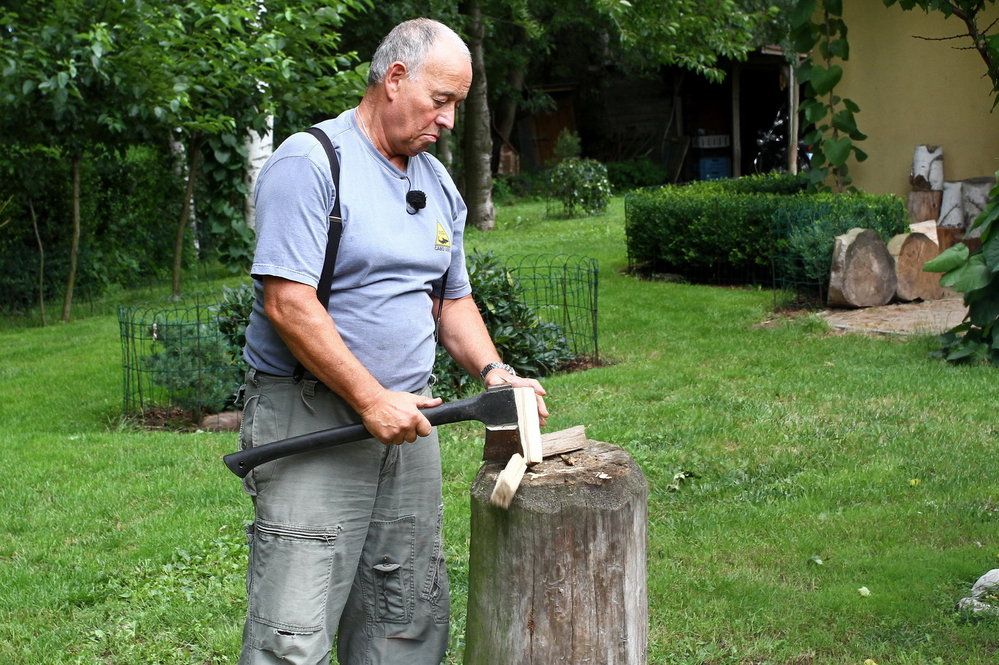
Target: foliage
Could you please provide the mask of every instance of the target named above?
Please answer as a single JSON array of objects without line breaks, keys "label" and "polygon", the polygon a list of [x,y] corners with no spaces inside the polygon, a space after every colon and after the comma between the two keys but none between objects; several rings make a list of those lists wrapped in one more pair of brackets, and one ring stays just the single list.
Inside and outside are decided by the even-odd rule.
[{"label": "foliage", "polygon": [[548,185],[548,173],[540,171],[525,171],[515,175],[498,175],[493,178],[493,198],[498,203],[511,203],[517,199],[535,198],[544,196]]},{"label": "foliage", "polygon": [[580,158],[582,153],[580,138],[577,133],[567,128],[563,128],[557,137],[553,152],[554,158],[556,162],[560,162],[570,159]]},{"label": "foliage", "polygon": [[960,363],[988,361],[999,367],[999,183],[990,191],[990,200],[971,228],[980,230],[981,250],[972,254],[963,242],[953,246],[925,265],[926,271],[943,273],[941,285],[962,293],[969,310],[966,320],[941,337],[941,350],[935,354],[952,362]]},{"label": "foliage", "polygon": [[873,229],[886,239],[906,228],[906,210],[898,197],[799,192],[805,180],[797,176],[771,174],[731,180],[708,181],[633,193],[627,197],[626,226],[629,258],[641,270],[677,272],[691,279],[713,282],[768,282],[774,276],[800,284],[822,284],[828,279],[834,236],[857,226]]},{"label": "foliage", "polygon": [[789,195],[805,191],[808,185],[807,176],[803,174],[792,174],[785,172],[771,172],[762,174],[753,174],[736,178],[715,180],[708,183],[701,183],[695,186],[708,188],[727,193],[741,194],[766,193],[784,195]]},{"label": "foliage", "polygon": [[834,238],[856,227],[872,229],[886,242],[893,236],[908,229],[908,215],[902,200],[892,195],[839,195],[831,193],[816,193],[783,198],[774,212],[776,243],[775,269],[777,278],[783,282],[800,286],[817,285],[824,288],[830,276]]},{"label": "foliage", "polygon": [[568,158],[558,163],[550,171],[550,194],[562,207],[562,214],[567,217],[572,217],[578,214],[591,215],[600,213],[606,210],[611,193],[606,167],[598,161],[589,159]]},{"label": "foliage", "polygon": [[665,167],[645,157],[624,161],[610,162],[606,163],[609,182],[614,193],[621,193],[639,188],[662,185],[666,182],[668,175]]},{"label": "foliage", "polygon": [[[569,344],[559,326],[541,320],[525,301],[521,285],[509,269],[491,252],[475,252],[467,256],[467,268],[476,303],[500,356],[522,376],[541,377],[550,374],[572,358]],[[438,347],[434,373],[437,378],[434,394],[450,400],[464,395],[479,387],[478,377],[471,377],[453,361],[442,347]]]},{"label": "foliage", "polygon": [[[842,98],[833,92],[843,76],[843,67],[833,61],[846,61],[850,58],[846,24],[842,18],[842,0],[798,0],[790,17],[792,32],[792,43],[795,51],[809,54],[797,67],[798,78],[805,86],[805,100],[801,105],[801,110],[807,123],[815,127],[802,139],[814,149],[808,172],[809,181],[814,188],[823,189],[831,177],[833,190],[839,192],[852,188],[847,162],[852,156],[858,161],[864,161],[868,155],[855,144],[867,137],[858,128],[855,115],[860,110],[858,105],[850,99]],[[818,20],[813,20],[817,9],[821,9]],[[821,64],[816,61],[816,47]]]},{"label": "foliage", "polygon": [[[85,154],[82,163],[82,189],[88,194],[81,200],[81,214],[89,223],[82,228],[77,293],[91,299],[111,289],[166,277],[169,272],[161,257],[169,254],[173,239],[169,221],[180,204],[180,187],[173,170],[173,160],[166,149],[156,146],[134,146],[122,152],[105,150],[98,144]],[[62,150],[35,145],[9,145],[0,155],[0,194],[14,197],[9,213],[13,221],[0,232],[0,311],[22,311],[37,301],[39,253],[30,215],[34,208],[45,253],[44,296],[48,299],[60,293],[68,275],[70,247],[66,227],[71,216],[68,177],[69,168]]]},{"label": "foliage", "polygon": [[661,65],[676,65],[700,74],[713,81],[721,81],[724,75],[717,63],[721,57],[740,60],[760,44],[771,23],[779,19],[780,13],[777,2],[760,2],[732,0],[705,2],[698,0],[675,0],[665,3],[654,0],[635,0],[631,2],[610,2],[603,4],[619,34],[620,43],[632,60],[632,67],[645,68]]},{"label": "foliage", "polygon": [[228,339],[215,324],[202,322],[169,322],[164,320],[154,323],[158,349],[145,358],[145,370],[152,375],[153,382],[166,390],[172,404],[198,415],[204,412],[218,412],[231,402],[232,396],[241,379],[241,371],[232,361],[232,349]]},{"label": "foliage", "polygon": [[773,194],[733,194],[714,184],[722,181],[706,181],[683,186],[668,186],[660,189],[634,192],[627,196],[626,229],[630,261],[642,270],[654,272],[676,272],[694,280],[712,282],[726,281],[749,282],[762,280],[770,273],[772,212],[779,204],[778,196]]},{"label": "foliage", "polygon": [[218,306],[217,314],[219,331],[226,339],[235,360],[241,363],[241,353],[246,341],[245,333],[253,307],[255,296],[254,289],[251,284],[241,284],[234,288],[222,287],[222,299]]}]

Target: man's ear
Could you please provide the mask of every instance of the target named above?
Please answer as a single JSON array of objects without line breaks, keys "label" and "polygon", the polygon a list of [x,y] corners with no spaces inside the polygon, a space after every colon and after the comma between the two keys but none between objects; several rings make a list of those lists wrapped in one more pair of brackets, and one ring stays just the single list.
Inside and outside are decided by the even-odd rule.
[{"label": "man's ear", "polygon": [[393,99],[398,93],[401,82],[408,77],[408,70],[405,64],[400,61],[395,61],[389,66],[383,79],[386,93],[390,99]]}]

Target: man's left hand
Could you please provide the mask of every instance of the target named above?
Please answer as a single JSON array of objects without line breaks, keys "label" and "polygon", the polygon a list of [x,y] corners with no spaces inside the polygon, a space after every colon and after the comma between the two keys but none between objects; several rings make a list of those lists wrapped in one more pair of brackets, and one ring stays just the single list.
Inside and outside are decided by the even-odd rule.
[{"label": "man's left hand", "polygon": [[537,380],[513,375],[501,368],[497,368],[489,372],[484,379],[484,383],[487,388],[496,386],[507,385],[514,387],[520,387],[527,386],[533,389],[537,398],[539,420],[540,426],[544,426],[549,415],[543,396],[547,394],[545,390]]}]

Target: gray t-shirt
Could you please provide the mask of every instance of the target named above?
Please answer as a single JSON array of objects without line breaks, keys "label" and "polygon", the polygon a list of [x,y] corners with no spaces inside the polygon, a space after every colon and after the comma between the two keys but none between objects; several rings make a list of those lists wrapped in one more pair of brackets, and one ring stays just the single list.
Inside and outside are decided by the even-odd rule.
[{"label": "gray t-shirt", "polygon": [[[466,208],[448,172],[433,156],[423,153],[409,159],[406,173],[401,172],[376,150],[355,122],[353,109],[318,125],[329,136],[339,155],[343,229],[328,308],[338,330],[349,349],[383,386],[391,390],[416,391],[427,384],[435,356],[434,323],[430,295],[439,291],[441,277],[449,269],[445,298],[455,299],[471,293],[463,251]],[[275,276],[317,287],[324,263],[329,215],[334,195],[327,155],[315,137],[303,132],[285,139],[260,172],[255,191],[257,243],[251,273],[255,279],[256,299],[247,329],[244,356],[251,367],[269,374],[292,375],[297,362],[263,312],[262,276]],[[405,196],[410,189],[425,191],[428,205],[414,215],[407,214]]]}]

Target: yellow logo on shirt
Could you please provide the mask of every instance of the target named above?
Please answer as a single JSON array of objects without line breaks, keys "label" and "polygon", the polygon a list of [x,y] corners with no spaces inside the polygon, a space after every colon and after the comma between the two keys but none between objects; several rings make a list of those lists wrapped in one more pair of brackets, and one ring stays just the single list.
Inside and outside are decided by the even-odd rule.
[{"label": "yellow logo on shirt", "polygon": [[441,251],[449,251],[451,247],[451,241],[445,228],[440,222],[437,222],[437,227],[435,245],[435,249]]}]

